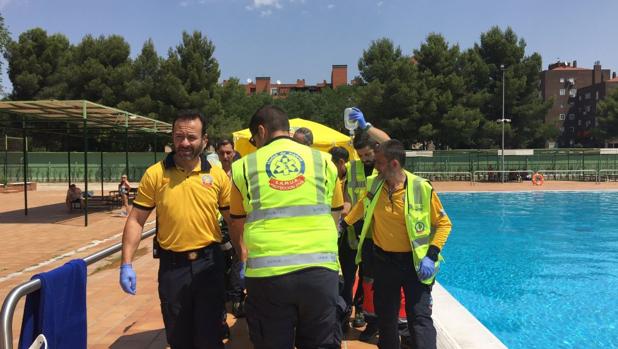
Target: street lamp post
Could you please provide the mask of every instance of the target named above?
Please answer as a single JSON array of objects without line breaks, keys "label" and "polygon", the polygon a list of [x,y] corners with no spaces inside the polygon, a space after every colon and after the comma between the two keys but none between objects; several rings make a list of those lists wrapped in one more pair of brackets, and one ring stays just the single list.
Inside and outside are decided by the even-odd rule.
[{"label": "street lamp post", "polygon": [[500,64],[500,68],[502,72],[502,115],[501,119],[497,120],[498,122],[502,123],[502,141],[501,146],[502,150],[501,155],[501,174],[502,184],[505,180],[505,153],[504,155],[505,149],[505,123],[508,122],[510,123],[512,121],[509,119],[505,119],[505,68],[504,64]]}]

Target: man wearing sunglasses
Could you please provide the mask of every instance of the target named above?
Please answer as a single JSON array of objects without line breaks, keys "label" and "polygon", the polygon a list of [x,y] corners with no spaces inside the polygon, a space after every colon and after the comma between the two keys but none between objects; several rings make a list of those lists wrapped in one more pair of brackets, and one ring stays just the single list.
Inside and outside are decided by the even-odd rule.
[{"label": "man wearing sunglasses", "polygon": [[338,295],[337,229],[336,225],[343,205],[343,196],[336,169],[329,155],[294,141],[289,135],[289,122],[287,114],[276,106],[261,107],[252,117],[249,126],[252,136],[250,142],[258,148],[256,152],[247,155],[232,164],[233,186],[230,205],[232,220],[230,230],[233,242],[246,264],[245,281],[247,292],[245,307],[251,339],[256,349],[271,348],[341,348],[341,329],[339,325],[346,305]]}]

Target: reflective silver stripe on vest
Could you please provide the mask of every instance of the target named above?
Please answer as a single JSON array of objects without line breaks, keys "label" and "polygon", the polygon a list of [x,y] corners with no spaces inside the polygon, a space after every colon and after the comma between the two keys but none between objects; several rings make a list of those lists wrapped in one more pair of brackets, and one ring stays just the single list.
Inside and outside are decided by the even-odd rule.
[{"label": "reflective silver stripe on vest", "polygon": [[312,156],[314,164],[316,192],[317,192],[316,203],[325,203],[325,195],[326,185],[324,173],[324,166],[320,152],[316,150],[312,149]]},{"label": "reflective silver stripe on vest", "polygon": [[375,197],[378,186],[383,182],[380,178],[376,177],[373,182],[369,192],[372,196],[371,199],[372,201],[374,196]]},{"label": "reflective silver stripe on vest", "polygon": [[423,181],[417,178],[418,179],[414,179],[413,184],[414,205],[414,209],[418,211],[423,209],[422,206],[423,202],[422,183]]},{"label": "reflective silver stripe on vest", "polygon": [[[422,186],[423,180],[416,178],[413,182],[413,189],[414,203],[408,203],[408,209],[413,210],[422,211],[423,197],[423,190]],[[414,249],[418,248],[422,246],[428,245],[430,241],[430,235],[426,236],[420,237],[411,241]],[[431,231],[435,228],[431,227]]]},{"label": "reflective silver stripe on vest", "polygon": [[264,209],[254,210],[247,215],[246,222],[248,223],[259,220],[265,219],[282,218],[289,217],[312,216],[327,214],[331,214],[331,210],[330,206],[321,204],[322,205],[311,205],[295,206],[279,207]]},{"label": "reflective silver stripe on vest", "polygon": [[247,268],[259,268],[276,267],[298,265],[304,264],[333,263],[337,263],[337,255],[334,253],[311,253],[307,254],[288,255],[280,256],[269,256],[249,258],[247,261]]},{"label": "reflective silver stripe on vest", "polygon": [[352,190],[351,189],[352,194],[351,201],[352,199],[352,204],[355,204],[358,200],[356,192],[357,181],[356,174],[356,161],[352,161],[354,162],[351,162],[350,171],[350,181],[348,185]]},{"label": "reflective silver stripe on vest", "polygon": [[414,240],[412,240],[412,244],[414,249],[415,249],[422,246],[427,245],[429,244],[429,240],[430,240],[429,236],[424,236],[426,237],[421,237]]},{"label": "reflective silver stripe on vest", "polygon": [[[352,189],[352,194],[351,196],[352,204],[358,203],[358,189],[364,189],[366,185],[366,178],[364,172],[364,167],[362,161],[358,160],[355,160],[350,163],[350,173],[351,171],[350,177],[350,181],[348,187]],[[360,177],[361,180],[359,180],[359,175]]]},{"label": "reflective silver stripe on vest", "polygon": [[251,195],[251,204],[254,210],[259,210],[261,206],[260,190],[259,185],[259,179],[257,163],[257,156],[255,151],[247,156],[247,174],[249,187],[248,189]]}]

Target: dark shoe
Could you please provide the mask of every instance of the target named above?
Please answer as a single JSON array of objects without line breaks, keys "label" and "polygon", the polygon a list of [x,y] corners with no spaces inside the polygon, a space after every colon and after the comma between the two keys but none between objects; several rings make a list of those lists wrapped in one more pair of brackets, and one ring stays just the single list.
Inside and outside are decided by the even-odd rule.
[{"label": "dark shoe", "polygon": [[359,341],[365,342],[369,342],[373,339],[374,339],[378,332],[378,328],[377,323],[371,322],[367,324],[366,329],[362,331],[359,336]]},{"label": "dark shoe", "polygon": [[242,301],[238,302],[238,301],[232,303],[232,311],[233,315],[237,318],[241,318],[246,316],[244,309],[244,302]]},{"label": "dark shoe", "polygon": [[352,326],[355,328],[359,328],[365,326],[366,324],[363,313],[357,309],[357,311],[355,314],[355,316],[352,322]]},{"label": "dark shoe", "polygon": [[410,349],[415,348],[415,346],[412,341],[408,327],[407,320],[404,320],[400,319],[398,323],[398,330],[400,338],[400,349]]}]

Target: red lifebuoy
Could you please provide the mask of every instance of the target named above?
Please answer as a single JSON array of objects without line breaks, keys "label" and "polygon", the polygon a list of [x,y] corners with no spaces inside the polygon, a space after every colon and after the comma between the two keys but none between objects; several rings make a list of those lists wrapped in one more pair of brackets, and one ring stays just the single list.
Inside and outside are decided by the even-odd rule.
[{"label": "red lifebuoy", "polygon": [[539,185],[539,186],[544,184],[544,176],[540,173],[536,172],[538,173],[534,173],[532,177],[532,181],[533,185]]}]

